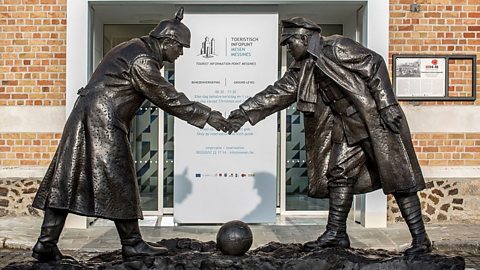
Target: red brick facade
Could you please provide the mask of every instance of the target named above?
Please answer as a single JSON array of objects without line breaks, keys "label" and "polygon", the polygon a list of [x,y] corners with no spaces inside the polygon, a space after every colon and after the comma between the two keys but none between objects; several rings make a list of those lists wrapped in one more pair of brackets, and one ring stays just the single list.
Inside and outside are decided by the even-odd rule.
[{"label": "red brick facade", "polygon": [[57,106],[65,105],[66,65],[66,0],[0,0],[0,106],[20,106],[24,105]]},{"label": "red brick facade", "polygon": [[413,135],[413,141],[415,149],[421,165],[424,166],[480,166],[480,133],[418,133]]},{"label": "red brick facade", "polygon": [[458,59],[450,59],[448,64],[449,66],[449,81],[448,83],[449,87],[448,91],[448,96],[453,97],[468,97],[472,96],[472,90],[473,86],[472,81],[472,64],[470,60]]},{"label": "red brick facade", "polygon": [[[403,54],[458,55],[477,55],[477,64],[479,63],[480,43],[480,0],[427,0],[416,1],[421,7],[421,12],[410,12],[410,5],[415,1],[407,0],[390,0],[390,39],[389,54]],[[455,60],[452,64],[449,75],[450,93],[454,96],[464,96],[466,92],[471,94],[471,80],[465,77],[471,76],[469,64],[461,60]],[[477,92],[477,100],[473,102],[458,101],[454,102],[450,101],[420,102],[415,103],[424,106],[441,104],[446,105],[463,105],[480,104],[480,93]],[[477,86],[480,81],[480,77],[477,69]],[[389,63],[392,64],[390,56]]]},{"label": "red brick facade", "polygon": [[48,166],[52,159],[55,152],[61,136],[61,133],[0,133],[0,166]]}]

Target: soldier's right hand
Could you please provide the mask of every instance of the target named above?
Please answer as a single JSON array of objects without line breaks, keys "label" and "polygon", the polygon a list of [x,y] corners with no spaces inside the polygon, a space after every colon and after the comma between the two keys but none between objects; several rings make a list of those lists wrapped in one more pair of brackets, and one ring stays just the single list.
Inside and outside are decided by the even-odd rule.
[{"label": "soldier's right hand", "polygon": [[235,109],[237,110],[232,111],[229,116],[227,120],[228,120],[231,126],[231,127],[228,132],[230,134],[233,132],[238,132],[238,131],[248,120],[248,118],[244,112],[240,109]]}]

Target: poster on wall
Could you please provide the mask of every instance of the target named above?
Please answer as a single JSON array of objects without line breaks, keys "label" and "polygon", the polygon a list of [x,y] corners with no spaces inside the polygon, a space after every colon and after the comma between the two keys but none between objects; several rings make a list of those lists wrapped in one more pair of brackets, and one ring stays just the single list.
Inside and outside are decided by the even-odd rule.
[{"label": "poster on wall", "polygon": [[397,97],[446,97],[446,63],[445,58],[395,58],[395,88]]},{"label": "poster on wall", "polygon": [[[250,223],[271,222],[275,221],[276,201],[277,119],[274,114],[253,127],[247,122],[237,133],[229,135],[214,129],[207,124],[204,129],[195,128],[183,121],[175,121],[174,130],[175,161],[174,166],[174,219],[176,223],[221,223],[235,219]],[[201,102],[220,112],[226,117],[245,100],[278,79],[278,14],[185,14],[183,22],[190,28],[192,35],[190,48],[184,50],[184,55],[175,62],[175,85],[178,90],[185,93],[190,99]]]}]

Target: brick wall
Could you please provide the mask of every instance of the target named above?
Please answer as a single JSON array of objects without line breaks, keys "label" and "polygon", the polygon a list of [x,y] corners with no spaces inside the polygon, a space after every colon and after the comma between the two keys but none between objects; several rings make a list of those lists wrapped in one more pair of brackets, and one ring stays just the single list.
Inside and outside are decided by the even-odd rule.
[{"label": "brick wall", "polygon": [[31,105],[65,105],[66,26],[66,0],[0,0],[0,106]]},{"label": "brick wall", "polygon": [[448,64],[449,66],[449,83],[448,96],[453,97],[471,97],[473,88],[472,81],[472,61],[468,60],[460,59],[450,59]]},{"label": "brick wall", "polygon": [[413,135],[413,141],[416,153],[422,166],[480,166],[480,133],[418,133]]},{"label": "brick wall", "polygon": [[[407,0],[390,0],[390,32],[389,61],[391,65],[391,54],[418,54],[445,55],[458,54],[477,55],[477,66],[480,61],[480,0],[422,0],[416,1],[421,7],[421,12],[410,12],[410,5],[415,1]],[[464,96],[466,92],[472,93],[468,88],[471,83],[463,78],[471,74],[464,60],[454,60],[450,73],[450,92],[457,96]],[[467,105],[480,104],[480,93],[477,92],[477,100],[474,102],[456,101],[415,102],[415,104],[425,106],[443,104]],[[477,86],[480,81],[480,72],[477,68]]]},{"label": "brick wall", "polygon": [[[0,106],[65,106],[66,64],[66,0],[0,0]],[[0,133],[0,166],[48,166],[57,146],[60,134],[44,133]]]},{"label": "brick wall", "polygon": [[[406,54],[459,55],[464,54],[477,56],[477,66],[480,61],[480,0],[424,0],[416,1],[421,7],[421,12],[410,12],[411,0],[390,0],[390,32],[389,61],[391,65],[392,54]],[[421,133],[413,136],[416,151],[422,165],[435,166],[480,166],[480,143],[479,134],[449,134],[445,133],[427,134]],[[471,61],[456,59],[450,60],[449,81],[449,96],[467,96],[472,94],[472,78]],[[421,106],[444,105],[480,105],[480,92],[477,92],[477,98],[476,102],[456,101],[401,102],[403,104],[413,104]],[[480,82],[480,70],[477,69],[477,86]]]},{"label": "brick wall", "polygon": [[52,159],[58,145],[61,133],[0,133],[0,166],[40,166],[47,167]]}]

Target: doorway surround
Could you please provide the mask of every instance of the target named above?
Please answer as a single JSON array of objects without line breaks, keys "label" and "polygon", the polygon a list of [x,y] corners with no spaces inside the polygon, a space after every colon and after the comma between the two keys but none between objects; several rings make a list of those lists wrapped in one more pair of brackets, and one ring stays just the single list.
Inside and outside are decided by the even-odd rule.
[{"label": "doorway surround", "polygon": [[[366,46],[380,54],[384,59],[388,59],[389,29],[389,2],[382,0],[364,0],[360,1],[350,0],[325,1],[327,0],[307,1],[279,0],[275,1],[256,1],[252,0],[244,1],[227,0],[219,1],[205,1],[201,0],[189,1],[145,0],[141,1],[125,0],[67,0],[67,16],[68,20],[67,27],[66,92],[66,116],[70,114],[76,99],[77,90],[86,84],[93,68],[94,62],[93,42],[98,42],[92,39],[95,26],[94,21],[94,10],[92,6],[98,4],[110,4],[114,5],[138,3],[145,4],[166,4],[179,6],[184,5],[280,5],[307,4],[343,4],[360,3],[365,5],[364,16],[362,41]],[[364,195],[358,200],[360,205],[360,215],[358,219],[364,227],[386,227],[386,197],[381,190],[377,191]],[[74,218],[79,222],[83,224],[82,218]]]}]

